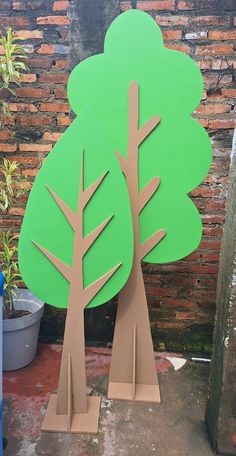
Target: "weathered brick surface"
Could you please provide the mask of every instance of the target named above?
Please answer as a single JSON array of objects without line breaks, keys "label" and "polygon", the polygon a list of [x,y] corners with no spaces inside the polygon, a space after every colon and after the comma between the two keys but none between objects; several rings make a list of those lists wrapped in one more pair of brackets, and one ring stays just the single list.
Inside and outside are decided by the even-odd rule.
[{"label": "weathered brick surface", "polygon": [[[198,250],[184,259],[175,263],[164,265],[145,265],[144,270],[153,334],[161,338],[165,331],[190,331],[197,325],[202,329],[212,327],[215,310],[215,297],[219,255],[225,211],[225,199],[228,187],[228,169],[235,115],[235,103],[236,89],[232,71],[227,65],[236,65],[235,46],[235,24],[236,8],[235,1],[203,0],[145,0],[137,2],[137,7],[151,14],[162,28],[166,46],[189,54],[201,68],[205,83],[205,89],[202,101],[194,114],[201,124],[208,129],[213,144],[214,160],[210,173],[203,184],[192,192],[192,197],[203,217],[203,238]],[[23,44],[29,55],[28,63],[31,71],[22,78],[22,87],[16,88],[17,100],[7,96],[13,116],[11,120],[1,117],[2,125],[0,132],[0,154],[18,161],[21,165],[22,169],[32,183],[41,164],[53,145],[71,122],[66,87],[71,59],[71,51],[75,36],[70,24],[72,1],[58,1],[32,0],[24,1],[2,2],[0,16],[0,27],[3,32],[8,26],[12,26],[16,35],[24,38]],[[3,222],[5,227],[13,226],[15,230],[19,230],[26,198],[19,200],[19,207],[13,209]],[[135,2],[120,0],[120,12],[131,9]],[[94,12],[92,7],[87,9],[92,21]]]}]

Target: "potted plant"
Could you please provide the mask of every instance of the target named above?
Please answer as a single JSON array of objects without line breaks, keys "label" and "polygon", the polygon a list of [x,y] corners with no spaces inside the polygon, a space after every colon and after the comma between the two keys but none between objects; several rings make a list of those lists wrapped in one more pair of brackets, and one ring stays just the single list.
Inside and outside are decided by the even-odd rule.
[{"label": "potted plant", "polygon": [[[12,230],[5,231],[1,228],[1,241],[0,262],[5,281],[4,282],[3,311],[3,370],[14,370],[23,367],[32,361],[36,353],[40,323],[44,310],[44,303],[37,298],[27,289],[19,289],[18,286],[21,280],[18,270],[17,253],[17,245],[18,235],[14,235]],[[0,183],[0,208],[2,212],[6,214],[16,202],[28,189],[28,181],[19,173],[17,162],[4,159],[3,164],[0,168],[3,179]]]},{"label": "potted plant", "polygon": [[[33,296],[29,290],[17,288],[21,281],[18,270],[17,251],[17,245],[18,235],[14,234],[12,230],[4,230],[2,225],[0,228],[0,268],[4,275],[3,320],[3,370],[14,370],[23,367],[32,361],[36,353],[40,323],[44,310],[44,303],[37,298]],[[0,39],[4,52],[0,59],[0,75],[2,80],[2,84],[0,90],[5,89],[13,95],[15,95],[13,88],[15,84],[19,85],[20,81],[21,71],[28,71],[27,65],[19,59],[26,57],[23,47],[16,43],[11,29],[9,28],[6,36]],[[0,212],[7,215],[22,195],[26,193],[29,188],[29,184],[19,171],[19,166],[16,161],[11,161],[4,158],[0,169],[1,178],[0,183]],[[6,102],[1,102],[0,108],[5,116],[11,116],[9,106]]]}]

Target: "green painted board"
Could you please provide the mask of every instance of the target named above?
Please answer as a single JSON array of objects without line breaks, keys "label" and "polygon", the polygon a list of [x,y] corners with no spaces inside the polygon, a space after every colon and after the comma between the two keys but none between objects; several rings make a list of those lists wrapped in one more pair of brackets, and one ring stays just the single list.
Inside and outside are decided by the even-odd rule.
[{"label": "green painted board", "polygon": [[111,25],[105,37],[104,53],[90,57],[75,67],[70,76],[68,86],[68,99],[76,115],[88,104],[101,124],[113,148],[118,151],[125,157],[127,153],[128,121],[128,87],[133,80],[139,83],[139,109],[140,127],[155,114],[161,118],[161,122],[140,147],[139,160],[139,185],[140,191],[155,175],[161,179],[160,187],[140,215],[140,237],[141,243],[159,229],[165,229],[167,233],[164,239],[145,257],[145,262],[164,263],[177,260],[189,254],[198,247],[202,233],[202,225],[198,211],[188,196],[189,192],[199,185],[207,174],[212,160],[211,146],[209,138],[205,130],[191,115],[200,102],[203,91],[203,82],[200,70],[195,62],[185,54],[164,47],[161,31],[153,18],[144,12],[137,10],[132,10],[121,14]]},{"label": "green painted board", "polygon": [[74,233],[67,220],[47,189],[46,185],[53,189],[64,202],[75,212],[79,196],[80,172],[82,151],[84,147],[84,188],[88,187],[99,177],[108,170],[108,174],[84,210],[84,218],[83,233],[85,237],[107,218],[113,214],[113,218],[86,254],[83,261],[84,287],[89,285],[119,263],[123,262],[121,266],[93,299],[87,307],[92,307],[102,304],[110,299],[122,288],[128,277],[132,265],[133,253],[133,235],[129,199],[124,178],[112,149],[102,134],[101,129],[88,107],[73,121],[48,156],[36,178],[29,198],[22,226],[19,244],[19,258],[20,272],[27,286],[31,289],[33,293],[44,301],[58,307],[66,307],[68,302],[69,284],[66,280],[37,247],[32,243],[32,239],[69,265],[71,266],[74,237]]}]

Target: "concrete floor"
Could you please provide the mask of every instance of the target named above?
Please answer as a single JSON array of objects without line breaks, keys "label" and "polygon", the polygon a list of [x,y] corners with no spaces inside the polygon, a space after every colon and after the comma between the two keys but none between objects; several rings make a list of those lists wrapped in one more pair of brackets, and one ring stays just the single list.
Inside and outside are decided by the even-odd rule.
[{"label": "concrete floor", "polygon": [[211,456],[215,453],[210,448],[204,422],[204,416],[207,392],[208,366],[203,364],[194,364],[189,361],[179,370],[174,369],[167,356],[182,356],[165,353],[156,353],[156,360],[161,389],[162,404],[135,403],[122,401],[110,401],[105,398],[109,370],[110,354],[110,349],[90,348],[86,350],[86,357],[88,388],[89,393],[103,395],[98,435],[86,435],[54,433],[40,433],[40,427],[50,393],[56,390],[61,356],[61,346],[55,345],[40,345],[38,355],[31,365],[26,368],[4,374],[4,435],[8,441],[8,445],[4,452],[4,456],[184,456]]}]

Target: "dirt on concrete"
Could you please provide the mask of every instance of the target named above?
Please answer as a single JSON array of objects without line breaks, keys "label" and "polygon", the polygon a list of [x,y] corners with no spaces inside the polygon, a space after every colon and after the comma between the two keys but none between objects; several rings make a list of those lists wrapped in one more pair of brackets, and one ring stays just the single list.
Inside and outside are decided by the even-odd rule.
[{"label": "dirt on concrete", "polygon": [[8,441],[7,447],[4,451],[4,456],[210,456],[214,454],[210,446],[204,422],[208,377],[208,364],[194,364],[189,361],[177,371],[167,357],[172,355],[165,353],[156,353],[156,359],[161,390],[162,404],[157,404],[107,400],[106,396],[110,357],[110,349],[87,349],[86,356],[88,387],[88,394],[98,394],[102,396],[99,430],[98,435],[86,435],[59,433],[41,433],[40,428],[50,393],[56,390],[57,386],[61,352],[61,346],[41,345],[39,354],[34,362],[28,367],[18,371],[5,373],[4,384],[4,435]]}]

